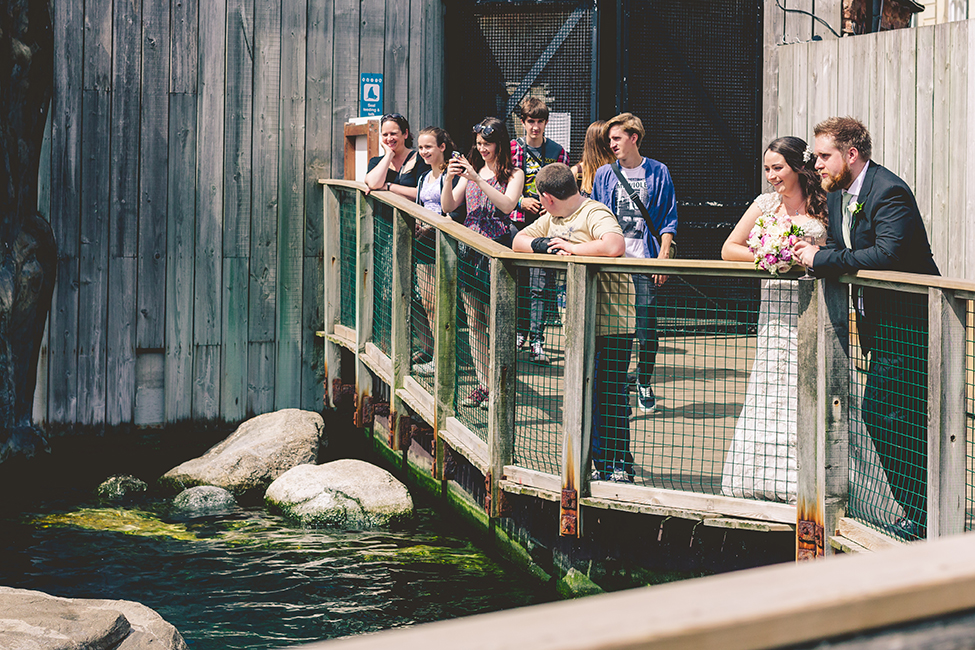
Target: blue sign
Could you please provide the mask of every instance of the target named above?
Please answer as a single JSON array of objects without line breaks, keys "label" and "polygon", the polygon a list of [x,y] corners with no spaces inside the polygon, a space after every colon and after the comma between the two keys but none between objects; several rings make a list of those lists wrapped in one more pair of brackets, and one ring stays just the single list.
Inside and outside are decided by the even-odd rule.
[{"label": "blue sign", "polygon": [[378,73],[362,73],[360,76],[360,117],[370,117],[383,115],[383,75]]}]

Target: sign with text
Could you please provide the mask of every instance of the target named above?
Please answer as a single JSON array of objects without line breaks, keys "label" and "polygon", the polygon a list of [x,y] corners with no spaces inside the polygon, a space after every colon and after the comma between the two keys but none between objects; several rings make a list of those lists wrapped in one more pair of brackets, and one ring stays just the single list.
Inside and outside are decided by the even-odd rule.
[{"label": "sign with text", "polygon": [[373,117],[382,115],[383,105],[383,75],[378,73],[362,73],[360,76],[360,106],[359,117]]}]

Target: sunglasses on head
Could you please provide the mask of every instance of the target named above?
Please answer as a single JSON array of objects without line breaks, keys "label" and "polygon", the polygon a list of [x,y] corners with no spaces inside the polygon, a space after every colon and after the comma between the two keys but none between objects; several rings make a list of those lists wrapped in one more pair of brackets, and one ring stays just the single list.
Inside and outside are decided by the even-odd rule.
[{"label": "sunglasses on head", "polygon": [[396,113],[389,114],[382,115],[381,122],[384,122],[393,119],[405,120],[404,116],[400,114]]},{"label": "sunglasses on head", "polygon": [[484,125],[482,122],[472,127],[475,134],[479,134],[486,138],[491,136],[495,131],[495,127],[488,125]]}]

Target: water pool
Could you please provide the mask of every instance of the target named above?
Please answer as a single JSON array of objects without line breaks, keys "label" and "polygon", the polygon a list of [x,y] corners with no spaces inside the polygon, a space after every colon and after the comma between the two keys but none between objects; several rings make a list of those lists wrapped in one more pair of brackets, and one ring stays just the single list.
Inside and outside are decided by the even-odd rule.
[{"label": "water pool", "polygon": [[168,516],[168,501],[159,499],[120,509],[96,502],[90,490],[67,486],[46,498],[0,512],[0,585],[37,590],[63,597],[129,599],[152,607],[179,630],[193,650],[272,648],[537,603],[555,598],[550,589],[511,567],[498,563],[448,524],[429,504],[419,503],[417,525],[399,532],[303,530],[258,507],[242,508],[226,516],[182,521]]}]

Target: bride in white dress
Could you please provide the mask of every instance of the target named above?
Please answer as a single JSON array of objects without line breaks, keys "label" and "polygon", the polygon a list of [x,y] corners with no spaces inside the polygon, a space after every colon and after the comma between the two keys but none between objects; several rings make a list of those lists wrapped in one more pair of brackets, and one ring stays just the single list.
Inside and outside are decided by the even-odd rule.
[{"label": "bride in white dress", "polygon": [[[728,496],[795,502],[797,474],[796,455],[796,406],[798,297],[795,280],[762,280],[761,298],[754,364],[749,377],[744,404],[736,424],[733,441],[725,459],[722,475],[722,493]],[[820,245],[826,238],[826,196],[813,166],[815,162],[803,140],[790,136],[774,140],[764,152],[765,177],[775,191],[759,196],[744,214],[722,247],[722,259],[753,262],[754,257],[745,244],[758,216],[765,214],[787,215]]]}]

